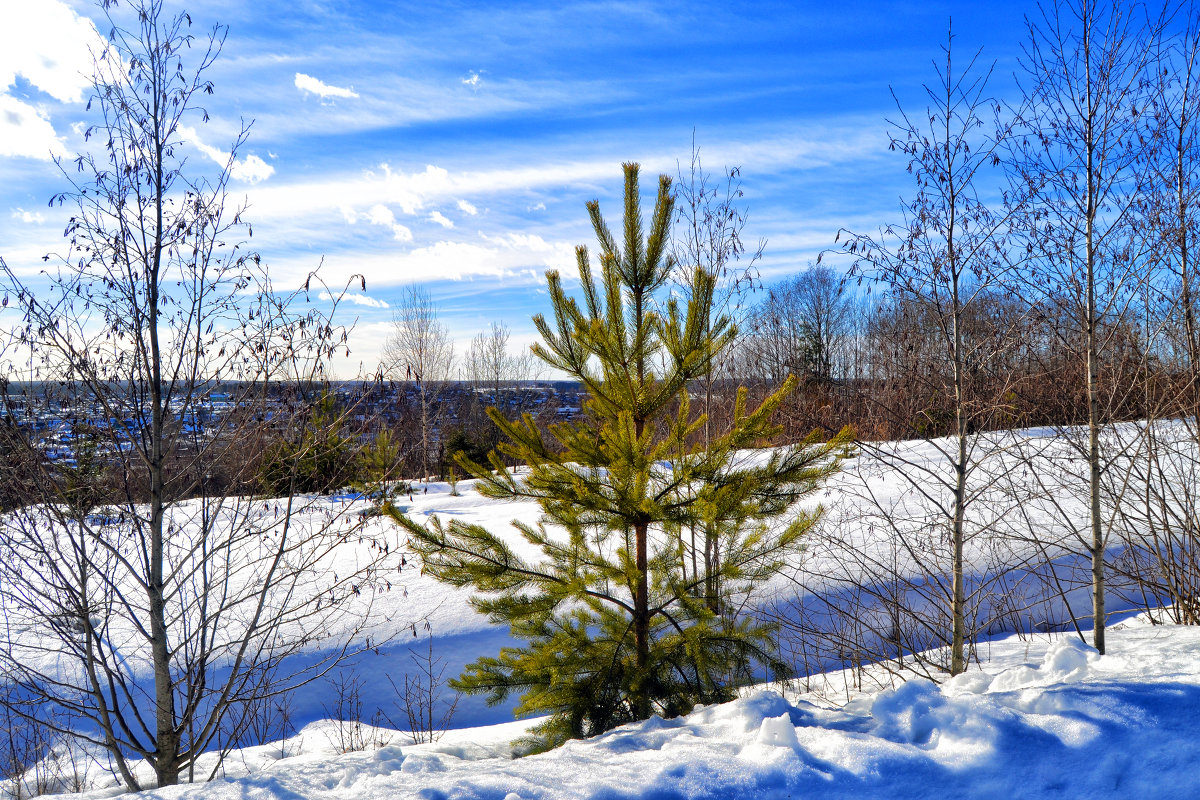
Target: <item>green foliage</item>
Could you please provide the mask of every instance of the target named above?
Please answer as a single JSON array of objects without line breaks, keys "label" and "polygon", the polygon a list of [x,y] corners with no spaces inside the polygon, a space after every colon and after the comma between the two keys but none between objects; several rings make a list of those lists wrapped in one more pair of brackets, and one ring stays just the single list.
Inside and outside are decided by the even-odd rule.
[{"label": "green foliage", "polygon": [[382,430],[376,436],[359,454],[359,458],[361,470],[360,479],[368,488],[395,479],[401,454],[400,446],[389,430]]},{"label": "green foliage", "polygon": [[[553,426],[549,446],[530,414],[511,422],[492,409],[491,417],[506,439],[498,449],[529,468],[520,477],[504,467],[499,454],[490,454],[490,469],[460,453],[457,459],[486,497],[536,499],[544,514],[538,525],[512,523],[540,557],[526,560],[491,530],[458,519],[421,526],[391,508],[387,511],[405,527],[428,572],[448,584],[473,589],[472,605],[496,622],[505,623],[524,644],[472,663],[454,685],[462,691],[484,694],[493,704],[520,692],[519,714],[550,714],[536,732],[540,748],[657,714],[677,715],[696,705],[730,699],[736,680],[758,664],[780,673],[785,669],[771,654],[772,627],[729,612],[734,600],[773,575],[796,550],[819,512],[798,515],[783,525],[777,518],[830,474],[850,443],[846,432],[823,444],[814,437],[796,447],[746,455],[777,432],[770,418],[794,385],[793,380],[754,409],[747,408],[745,390],[739,390],[731,426],[705,448],[696,443],[705,418],[692,414],[686,386],[709,371],[714,357],[736,335],[727,318],[710,319],[715,279],[696,269],[685,306],[656,298],[672,266],[666,243],[672,204],[669,179],[662,176],[649,233],[643,240],[636,165],[625,164],[624,247],[620,249],[593,202],[587,205],[600,246],[600,283],[595,283],[587,248],[577,248],[584,307],[565,295],[557,272],[547,274],[556,322],[534,317],[544,342],[533,349],[542,360],[582,381],[589,393],[586,418]],[[709,560],[711,573],[689,568],[696,561],[680,531],[697,526],[716,534],[720,557]]]},{"label": "green foliage", "polygon": [[489,454],[497,443],[496,437],[473,436],[463,428],[453,428],[446,439],[445,450],[451,457],[457,457],[460,452],[473,462],[482,463],[488,461]]},{"label": "green foliage", "polygon": [[333,397],[325,392],[302,421],[297,436],[280,439],[266,449],[259,472],[260,482],[265,492],[272,496],[284,496],[295,493],[325,493],[359,482],[363,475],[363,463],[358,456],[354,441],[341,433],[341,418]]},{"label": "green foliage", "polygon": [[73,464],[57,464],[58,480],[62,498],[77,518],[83,518],[94,508],[104,502],[106,494],[104,461],[100,452],[100,432],[90,425],[78,424],[73,427]]},{"label": "green foliage", "polygon": [[37,477],[43,457],[31,445],[27,436],[10,414],[5,413],[0,419],[0,513],[18,508],[32,501],[36,496]]}]

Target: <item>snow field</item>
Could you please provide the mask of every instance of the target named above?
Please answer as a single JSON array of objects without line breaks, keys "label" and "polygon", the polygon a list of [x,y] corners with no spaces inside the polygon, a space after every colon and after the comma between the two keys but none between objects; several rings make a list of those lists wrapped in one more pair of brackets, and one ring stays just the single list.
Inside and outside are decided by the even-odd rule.
[{"label": "snow field", "polygon": [[[512,760],[510,743],[532,723],[511,721],[511,705],[487,709],[479,698],[464,698],[454,724],[474,726],[450,731],[436,744],[409,745],[405,732],[367,731],[375,750],[339,754],[327,715],[333,693],[329,682],[315,681],[294,693],[292,721],[300,731],[283,741],[230,753],[215,783],[153,790],[148,797],[256,798],[482,798],[510,800],[538,798],[829,797],[1200,797],[1200,735],[1192,731],[1200,700],[1200,630],[1149,625],[1141,621],[1111,628],[1109,654],[1102,658],[1064,634],[1015,637],[980,644],[981,667],[940,685],[917,678],[898,685],[886,670],[877,673],[879,692],[856,691],[864,676],[837,671],[809,680],[822,691],[795,695],[760,692],[674,720],[653,719],[541,755]],[[471,609],[467,592],[438,584],[403,550],[401,534],[387,519],[362,517],[371,509],[366,502],[311,498],[306,511],[313,523],[343,525],[354,534],[327,562],[332,571],[353,566],[363,541],[386,541],[398,558],[385,587],[349,604],[371,610],[371,647],[351,664],[367,686],[363,719],[392,702],[385,675],[401,680],[409,647],[422,647],[428,632],[453,676],[466,663],[507,643],[507,635]],[[945,495],[939,442],[895,444],[907,467],[861,454],[804,506],[827,505],[827,516],[793,575],[780,577],[755,594],[759,600],[835,588],[839,580],[855,577],[843,554],[851,547],[913,576],[919,567],[895,546],[897,534],[926,536]],[[1003,446],[977,473],[968,552],[975,574],[1031,557],[1031,542],[1012,533],[1032,525],[1050,542],[1070,543],[1074,472],[1070,446],[1026,430],[1005,435]],[[413,520],[453,517],[511,534],[522,556],[535,556],[508,522],[537,522],[537,505],[485,500],[462,480],[456,498],[439,482],[396,502]],[[321,656],[324,638],[310,635],[294,667]],[[90,771],[90,786],[111,785],[100,757]],[[141,654],[130,653],[131,672],[144,671]],[[278,511],[269,503],[256,513],[273,522]],[[89,797],[110,796],[118,790],[96,788]],[[329,639],[347,630],[335,623]],[[196,771],[208,773],[216,757]]]},{"label": "snow field", "polygon": [[[615,800],[619,798],[908,798],[965,796],[985,798],[1124,797],[1187,798],[1200,795],[1200,728],[1193,719],[1200,706],[1200,629],[1156,626],[1140,618],[1112,630],[1110,654],[1102,657],[1073,637],[1045,635],[995,642],[989,662],[940,686],[919,677],[878,692],[855,694],[841,706],[805,694],[786,699],[775,691],[755,690],[730,703],[700,708],[677,720],[655,718],[535,756],[513,759],[507,742],[525,730],[522,722],[453,731],[438,743],[413,746],[392,742],[372,751],[334,754],[324,723],[313,723],[286,742],[235,753],[225,763],[228,776],[209,783],[147,791],[146,798],[293,800],[419,798],[426,800]],[[90,798],[112,796],[112,790],[89,793]]]}]

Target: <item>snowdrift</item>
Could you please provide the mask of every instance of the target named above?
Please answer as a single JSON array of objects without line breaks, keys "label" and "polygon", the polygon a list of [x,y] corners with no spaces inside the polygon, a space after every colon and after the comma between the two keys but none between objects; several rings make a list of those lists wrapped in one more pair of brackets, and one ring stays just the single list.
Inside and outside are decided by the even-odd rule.
[{"label": "snowdrift", "polygon": [[[1200,628],[1152,626],[1143,618],[1113,628],[1109,654],[1101,657],[1074,637],[1041,635],[995,642],[985,664],[940,686],[918,678],[876,693],[850,693],[850,701],[836,704],[811,694],[786,697],[774,691],[756,690],[731,703],[701,708],[674,720],[655,718],[537,756],[513,759],[507,741],[520,734],[522,723],[454,731],[439,743],[413,746],[392,742],[372,751],[335,755],[322,723],[311,725],[286,742],[235,753],[226,763],[231,776],[208,783],[146,792],[148,798],[295,800],[299,798],[466,800],[616,800],[620,798],[907,798],[1194,797],[1200,795],[1200,732],[1194,717],[1200,706]],[[89,797],[111,796],[115,791],[94,791]]]}]

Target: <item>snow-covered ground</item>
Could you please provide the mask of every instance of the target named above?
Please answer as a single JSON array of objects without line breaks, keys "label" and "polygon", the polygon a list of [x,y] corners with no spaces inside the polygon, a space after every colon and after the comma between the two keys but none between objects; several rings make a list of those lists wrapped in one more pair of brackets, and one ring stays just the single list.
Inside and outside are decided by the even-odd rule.
[{"label": "snow-covered ground", "polygon": [[[207,800],[394,799],[548,800],[552,798],[1012,798],[1191,798],[1200,796],[1200,628],[1151,625],[1141,617],[1111,631],[1108,654],[1102,657],[1072,636],[1043,634],[994,642],[983,665],[939,686],[919,677],[875,693],[850,692],[848,702],[831,703],[821,696],[754,690],[732,703],[700,708],[677,720],[655,718],[539,755],[513,759],[508,743],[525,729],[522,722],[452,731],[438,743],[411,746],[396,732],[382,747],[338,755],[327,723],[312,723],[287,741],[234,753],[226,762],[227,776],[208,783],[148,791],[146,797]],[[87,797],[110,797],[116,789],[94,791]]]},{"label": "snow-covered ground", "polygon": [[[822,691],[785,697],[765,690],[673,720],[654,719],[544,754],[513,760],[511,744],[530,723],[512,720],[511,703],[490,709],[478,698],[462,698],[450,731],[436,744],[411,745],[407,732],[365,731],[368,750],[340,754],[337,725],[326,721],[336,700],[336,677],[306,685],[288,698],[288,715],[297,732],[283,741],[232,752],[218,770],[226,776],[211,784],[155,790],[153,797],[240,798],[515,798],[852,797],[1076,797],[1200,797],[1200,733],[1191,733],[1200,704],[1200,629],[1150,625],[1141,619],[1111,632],[1108,655],[1099,658],[1066,633],[1011,636],[982,644],[970,672],[939,686],[919,678],[897,685],[890,672],[876,669],[874,681],[835,672],[805,683]],[[894,457],[866,450],[805,505],[826,504],[824,527],[791,570],[760,591],[753,602],[832,590],[873,561],[910,575],[946,561],[937,507],[945,503],[949,468],[936,443],[896,443]],[[367,502],[312,498],[314,517],[353,520],[366,540],[387,542],[398,562],[388,569],[387,590],[372,595],[372,644],[341,673],[361,683],[366,721],[378,710],[402,721],[395,690],[430,641],[451,678],[466,664],[511,642],[508,633],[471,609],[467,592],[438,584],[403,552],[401,532],[386,518],[367,516]],[[1038,555],[1044,545],[1069,547],[1080,517],[1078,468],[1066,443],[1027,430],[1003,435],[994,455],[974,471],[967,557],[976,576]],[[445,483],[433,483],[397,503],[412,519],[455,518],[515,534],[509,521],[536,522],[537,505],[485,500],[464,480],[453,497]],[[93,761],[87,775],[94,797],[116,794],[115,780]],[[297,658],[321,658],[319,636]],[[1022,532],[1033,529],[1041,539],[1036,549]],[[196,768],[199,776],[216,764],[214,756]],[[855,691],[854,686],[884,686],[876,692]],[[905,536],[918,547],[897,548]],[[871,558],[848,559],[849,550]]]}]

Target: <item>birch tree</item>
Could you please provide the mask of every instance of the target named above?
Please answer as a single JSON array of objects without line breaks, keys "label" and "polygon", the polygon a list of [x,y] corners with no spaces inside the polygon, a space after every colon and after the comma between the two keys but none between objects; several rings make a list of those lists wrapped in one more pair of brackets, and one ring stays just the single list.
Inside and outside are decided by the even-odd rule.
[{"label": "birch tree", "polygon": [[1086,468],[1086,522],[1067,520],[1090,561],[1093,643],[1102,654],[1105,649],[1105,557],[1109,534],[1103,503],[1106,455],[1101,450],[1104,429],[1127,387],[1106,377],[1106,362],[1128,317],[1144,268],[1140,247],[1145,243],[1135,225],[1141,196],[1149,178],[1148,147],[1151,95],[1150,68],[1161,23],[1147,17],[1145,7],[1120,0],[1050,0],[1028,24],[1029,34],[1022,62],[1024,102],[1020,115],[1021,135],[1015,138],[1010,162],[1016,197],[1028,198],[1019,223],[1032,264],[1028,272],[1030,301],[1052,318],[1070,319],[1063,344],[1077,354],[1086,392],[1086,435],[1077,448]]},{"label": "birch tree", "polygon": [[[355,522],[337,515],[300,515],[303,497],[268,499],[228,492],[254,491],[254,442],[268,416],[280,424],[285,407],[274,403],[274,388],[318,385],[329,358],[345,349],[345,331],[332,322],[330,307],[312,302],[326,287],[315,274],[293,292],[276,291],[262,257],[246,247],[252,230],[231,200],[231,175],[249,131],[243,126],[223,165],[207,173],[188,156],[191,126],[208,120],[201,100],[216,90],[206,76],[222,49],[226,28],[195,34],[189,14],[168,15],[159,0],[99,4],[109,27],[106,49],[95,54],[88,150],[60,166],[67,187],[54,201],[70,209],[64,250],[47,256],[40,275],[0,262],[0,288],[20,317],[1,343],[6,364],[31,352],[32,384],[24,399],[37,407],[14,439],[34,473],[36,498],[0,519],[0,665],[3,680],[24,690],[14,712],[106,749],[127,788],[136,791],[147,784],[133,762],[142,759],[160,787],[195,777],[195,762],[205,751],[227,749],[254,703],[312,680],[350,650],[368,617],[380,546],[366,537],[351,559],[342,547]],[[317,651],[304,669],[291,670],[289,657],[305,648]],[[58,422],[58,442],[48,442],[32,422]]]},{"label": "birch tree", "polygon": [[416,387],[420,414],[422,479],[427,481],[430,474],[429,462],[435,417],[433,405],[442,384],[450,378],[453,368],[454,349],[448,330],[438,321],[436,308],[427,290],[417,285],[410,285],[404,292],[394,314],[392,331],[384,344],[382,358],[382,370],[394,379],[410,382]]},{"label": "birch tree", "polygon": [[[982,467],[995,448],[995,439],[978,434],[994,426],[1008,379],[995,370],[1019,329],[1019,317],[997,322],[988,317],[987,308],[1012,279],[1005,233],[1010,218],[984,201],[985,193],[1002,183],[996,165],[1008,131],[998,117],[999,104],[987,94],[991,69],[978,67],[978,51],[963,67],[955,63],[950,33],[935,82],[925,87],[928,104],[919,114],[909,114],[897,100],[899,115],[893,124],[891,148],[905,155],[916,186],[912,199],[905,203],[903,223],[885,229],[878,237],[849,234],[844,249],[855,259],[852,271],[882,286],[895,311],[908,321],[901,329],[918,338],[928,338],[932,348],[917,376],[920,396],[944,398],[953,416],[946,439],[937,424],[923,426],[920,418],[911,420],[905,436],[926,437],[937,458],[904,460],[907,449],[880,444],[866,445],[889,465],[901,461],[899,472],[931,511],[926,523],[947,532],[949,580],[938,582],[944,596],[927,598],[927,603],[947,607],[950,624],[948,672],[953,676],[966,670],[970,632],[968,606],[978,607],[989,585],[985,578],[969,593],[966,556],[969,539],[983,532],[967,522],[968,511],[993,485]],[[888,509],[884,515],[898,538],[909,536],[896,510]],[[909,546],[911,558],[924,570],[933,559],[925,547]]]}]

